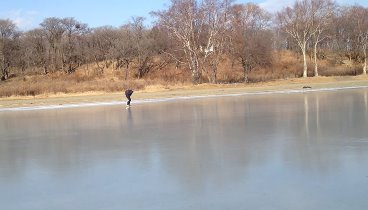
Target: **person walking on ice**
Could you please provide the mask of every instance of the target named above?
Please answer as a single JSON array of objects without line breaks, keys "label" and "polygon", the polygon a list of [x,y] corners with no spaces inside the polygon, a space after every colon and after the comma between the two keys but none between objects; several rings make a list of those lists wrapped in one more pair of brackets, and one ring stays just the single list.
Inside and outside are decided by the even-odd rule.
[{"label": "person walking on ice", "polygon": [[125,95],[128,100],[127,103],[127,108],[131,107],[130,106],[131,100],[131,95],[132,95],[134,91],[130,89],[126,89],[128,90],[125,90]]}]

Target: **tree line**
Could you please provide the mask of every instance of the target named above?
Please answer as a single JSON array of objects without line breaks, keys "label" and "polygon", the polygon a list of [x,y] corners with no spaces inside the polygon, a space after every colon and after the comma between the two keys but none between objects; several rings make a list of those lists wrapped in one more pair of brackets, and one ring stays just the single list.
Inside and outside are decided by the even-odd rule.
[{"label": "tree line", "polygon": [[129,66],[134,63],[134,74],[135,78],[141,78],[154,69],[163,70],[167,65],[183,66],[190,71],[192,82],[196,84],[203,82],[204,78],[211,83],[216,83],[219,65],[225,57],[229,58],[243,69],[244,82],[248,82],[249,72],[260,67],[270,67],[274,61],[272,56],[275,51],[285,50],[292,50],[300,53],[303,61],[303,77],[308,77],[307,62],[308,55],[314,62],[314,76],[318,76],[318,61],[326,56],[326,52],[333,52],[361,66],[364,75],[367,71],[368,21],[368,8],[361,6],[339,6],[331,0],[297,0],[292,7],[287,7],[273,14],[252,3],[242,4],[236,4],[231,0],[171,0],[170,5],[164,10],[150,12],[156,21],[148,28],[144,23],[144,17],[134,17],[126,24],[119,27],[105,26],[93,28],[73,18],[62,18],[52,17],[44,19],[38,28],[27,31],[19,31],[14,22],[8,19],[0,19],[0,56],[1,80],[7,80],[13,71],[20,73],[29,71],[42,74],[61,72],[72,74],[82,65],[95,64],[97,71],[103,74],[105,69],[111,67],[125,71],[125,78],[127,78]]}]

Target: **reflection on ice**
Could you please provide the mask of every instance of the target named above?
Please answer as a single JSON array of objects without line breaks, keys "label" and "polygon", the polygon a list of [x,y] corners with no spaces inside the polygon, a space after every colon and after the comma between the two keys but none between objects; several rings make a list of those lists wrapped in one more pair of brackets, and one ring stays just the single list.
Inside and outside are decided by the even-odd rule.
[{"label": "reflection on ice", "polygon": [[288,95],[261,95],[217,98],[136,105],[126,111],[125,106],[112,106],[26,112],[0,112],[0,203],[7,209],[240,209],[244,208],[279,209],[368,209],[365,196],[368,192],[367,182],[368,170],[368,142],[367,89],[335,92],[312,92]]},{"label": "reflection on ice", "polygon": [[305,117],[304,115],[305,121],[305,131],[308,138],[309,138],[309,120],[308,116],[309,118],[308,114],[309,116],[308,101],[308,95],[306,95],[308,94],[304,95],[304,109]]},{"label": "reflection on ice", "polygon": [[364,98],[365,108],[368,113],[368,92],[367,90],[364,94]]}]

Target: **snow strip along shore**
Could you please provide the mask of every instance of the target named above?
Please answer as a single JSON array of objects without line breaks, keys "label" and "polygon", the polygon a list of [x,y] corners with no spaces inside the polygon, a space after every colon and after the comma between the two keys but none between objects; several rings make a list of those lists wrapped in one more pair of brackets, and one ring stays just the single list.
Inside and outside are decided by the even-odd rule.
[{"label": "snow strip along shore", "polygon": [[[359,89],[368,88],[368,86],[355,86],[353,87],[348,87],[326,88],[321,88],[315,89],[311,88],[294,90],[296,89],[288,90],[269,91],[251,92],[238,93],[228,94],[205,95],[197,96],[183,96],[168,98],[146,99],[138,100],[134,100],[133,103],[135,104],[154,103],[171,101],[180,100],[185,100],[206,98],[223,97],[229,97],[250,95],[254,95],[277,94],[287,94],[302,93],[311,92],[330,91],[334,91],[352,89]],[[84,103],[72,104],[50,105],[35,106],[4,108],[0,108],[0,112],[15,111],[22,111],[45,110],[59,109],[70,108],[90,107],[101,106],[124,105],[127,103],[124,101],[112,101],[110,102],[102,102]]]}]

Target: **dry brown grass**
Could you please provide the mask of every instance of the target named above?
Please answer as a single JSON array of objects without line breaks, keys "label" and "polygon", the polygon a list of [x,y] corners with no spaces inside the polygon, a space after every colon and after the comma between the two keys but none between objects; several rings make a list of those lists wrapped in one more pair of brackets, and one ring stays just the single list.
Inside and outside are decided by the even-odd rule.
[{"label": "dry brown grass", "polygon": [[[68,74],[61,72],[51,73],[47,75],[43,75],[31,73],[15,76],[5,81],[0,81],[0,97],[21,96],[50,95],[91,92],[120,92],[128,88],[136,90],[143,90],[147,92],[153,92],[161,90],[169,90],[194,87],[191,83],[191,75],[184,65],[176,69],[174,65],[170,65],[163,69],[159,70],[153,70],[146,75],[144,79],[134,79],[134,69],[128,70],[128,79],[125,80],[126,69],[115,70],[112,66],[101,71],[94,64],[89,64],[81,67],[74,74]],[[289,51],[282,51],[274,53],[273,66],[265,68],[257,68],[250,72],[249,77],[250,84],[260,83],[277,80],[299,78],[302,76],[302,61],[297,54]],[[225,57],[219,66],[217,76],[217,82],[223,84],[243,83],[243,70],[239,64]],[[357,75],[362,72],[362,68],[358,66],[337,65],[326,59],[319,61],[319,72],[321,76],[336,76]],[[312,61],[308,60],[308,76],[314,76],[314,66]],[[204,82],[207,82],[207,76],[205,71],[203,74]]]},{"label": "dry brown grass", "polygon": [[[0,86],[1,87],[0,94],[1,97],[7,97],[17,95],[23,96],[28,95],[54,94],[61,93],[71,93],[93,91],[103,91],[110,92],[119,91],[123,89],[122,82],[118,78],[112,77],[103,77],[99,78],[94,76],[83,76],[77,73],[76,74],[64,75],[59,73],[57,74],[41,75],[37,75],[25,76],[13,78],[1,83]],[[142,83],[141,86],[145,86]]]},{"label": "dry brown grass", "polygon": [[191,74],[189,70],[186,70],[186,66],[182,65],[177,68],[173,65],[169,65],[162,69],[153,69],[146,77],[146,78],[159,82],[159,84],[166,84],[164,83],[170,84],[175,83],[179,83],[183,84],[192,82],[191,81]]},{"label": "dry brown grass", "polygon": [[189,80],[190,76],[178,76],[181,81],[173,80],[170,81],[168,78],[176,78],[172,72],[165,72],[166,77],[162,78],[153,76],[142,79],[133,79],[129,78],[125,81],[125,72],[111,69],[105,69],[103,74],[95,71],[90,66],[89,70],[82,68],[74,73],[72,74],[66,74],[62,72],[51,73],[47,75],[40,75],[30,74],[11,78],[5,81],[0,82],[0,97],[21,96],[50,95],[64,93],[103,92],[119,92],[129,88],[136,90],[140,90],[144,89],[148,90],[153,89],[155,90],[159,88],[164,89],[169,89],[176,86],[180,86],[190,84]]},{"label": "dry brown grass", "polygon": [[353,76],[362,74],[363,70],[362,67],[356,66],[340,66],[330,67],[322,66],[320,69],[320,75],[327,76]]}]

